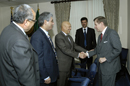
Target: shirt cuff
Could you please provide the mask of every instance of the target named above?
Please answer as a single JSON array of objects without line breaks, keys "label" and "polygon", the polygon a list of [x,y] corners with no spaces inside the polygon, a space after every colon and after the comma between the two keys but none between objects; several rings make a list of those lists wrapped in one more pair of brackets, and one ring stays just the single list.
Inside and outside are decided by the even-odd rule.
[{"label": "shirt cuff", "polygon": [[77,58],[79,58],[79,54],[81,53],[79,53]]},{"label": "shirt cuff", "polygon": [[49,75],[48,77],[43,80],[47,80],[49,77],[50,79]]},{"label": "shirt cuff", "polygon": [[88,52],[89,51],[86,51],[87,57],[90,58]]}]

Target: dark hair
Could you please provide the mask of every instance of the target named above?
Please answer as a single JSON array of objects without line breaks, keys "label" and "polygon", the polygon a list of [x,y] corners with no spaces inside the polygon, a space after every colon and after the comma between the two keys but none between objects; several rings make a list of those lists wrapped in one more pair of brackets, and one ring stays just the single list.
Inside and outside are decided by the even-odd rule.
[{"label": "dark hair", "polygon": [[99,25],[99,23],[103,22],[106,27],[108,25],[107,22],[106,18],[102,16],[99,16],[93,19],[95,20],[92,21],[96,21]]},{"label": "dark hair", "polygon": [[82,17],[81,19],[81,23],[84,19],[85,20],[88,22],[88,19],[86,17]]},{"label": "dark hair", "polygon": [[18,23],[22,23],[26,20],[24,19],[33,19],[33,17],[32,8],[30,6],[26,4],[22,4],[22,5],[17,6],[14,12],[13,19],[14,22]]},{"label": "dark hair", "polygon": [[44,12],[41,14],[40,15],[38,19],[38,25],[41,26],[44,24],[44,20],[45,20],[49,21],[52,16],[53,18],[53,15],[49,12]]}]

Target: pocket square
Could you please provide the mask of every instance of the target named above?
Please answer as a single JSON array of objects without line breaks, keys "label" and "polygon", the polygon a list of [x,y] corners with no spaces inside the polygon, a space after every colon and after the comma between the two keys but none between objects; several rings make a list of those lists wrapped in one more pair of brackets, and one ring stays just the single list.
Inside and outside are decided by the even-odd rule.
[{"label": "pocket square", "polygon": [[107,43],[109,41],[104,41],[104,43]]}]

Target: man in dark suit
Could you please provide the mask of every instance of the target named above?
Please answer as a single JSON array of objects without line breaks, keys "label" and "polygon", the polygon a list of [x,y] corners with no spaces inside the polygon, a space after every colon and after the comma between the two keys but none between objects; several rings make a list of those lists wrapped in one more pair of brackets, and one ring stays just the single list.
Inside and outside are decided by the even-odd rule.
[{"label": "man in dark suit", "polygon": [[34,48],[36,51],[38,55],[39,64],[40,68],[39,66],[40,74],[40,86],[55,86],[58,76],[59,72],[58,71],[58,65],[56,60],[57,56],[53,43],[48,33],[48,31],[52,29],[53,25],[54,25],[53,18],[52,19],[53,15],[52,14],[48,12],[45,12],[41,14],[40,15],[38,19],[38,23],[40,27],[32,36],[31,39],[31,43]]},{"label": "man in dark suit", "polygon": [[[55,40],[57,54],[58,58],[59,72],[59,78],[57,84],[57,86],[68,86],[67,84],[67,80],[71,75],[72,69],[75,64],[74,63],[74,58],[78,58],[79,57],[83,59],[86,57],[82,54],[80,53],[79,52],[84,51],[82,52],[86,52],[86,50],[75,44],[75,43],[72,38],[69,34],[71,29],[71,25],[68,21],[64,21],[62,24],[62,29],[61,29],[62,31],[56,35]],[[74,51],[77,50],[78,52]]]},{"label": "man in dark suit", "polygon": [[[85,17],[82,17],[81,20],[82,28],[77,29],[75,37],[75,43],[85,49],[90,50],[95,48],[96,46],[96,45],[95,30],[89,27],[87,27],[88,21],[89,20]],[[86,68],[86,62],[87,64],[88,70],[91,64],[92,64],[93,58],[92,57],[90,58],[80,59],[81,63],[81,68],[87,69]]]},{"label": "man in dark suit", "polygon": [[95,49],[93,50],[95,51],[91,51],[87,53],[86,53],[88,57],[88,58],[96,54],[97,54],[97,60],[98,62],[97,61],[99,80],[99,86],[115,86],[115,82],[116,74],[121,69],[120,62],[119,54],[120,54],[122,47],[121,49],[121,44],[120,39],[116,31],[115,31],[111,29],[107,26],[107,21],[104,17],[100,16],[94,19],[95,27],[98,32],[102,32],[101,33],[98,38],[98,43]]},{"label": "man in dark suit", "polygon": [[11,24],[4,28],[4,29],[1,34],[0,39],[0,86],[40,86],[39,74],[38,57],[35,51],[29,41],[27,36],[25,32],[29,31],[30,29],[34,24],[36,20],[35,19],[35,15],[36,15],[34,11],[30,6],[26,4],[22,4],[17,7],[16,8],[14,12],[13,18],[13,22]]}]

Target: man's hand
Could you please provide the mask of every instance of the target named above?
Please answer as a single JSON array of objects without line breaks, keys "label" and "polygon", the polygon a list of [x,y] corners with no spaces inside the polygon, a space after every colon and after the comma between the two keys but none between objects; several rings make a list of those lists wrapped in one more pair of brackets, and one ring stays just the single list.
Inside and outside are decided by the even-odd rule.
[{"label": "man's hand", "polygon": [[99,60],[100,63],[102,63],[106,61],[107,59],[105,57],[101,57]]},{"label": "man's hand", "polygon": [[87,52],[93,51],[95,50],[93,49],[92,49]]},{"label": "man's hand", "polygon": [[51,79],[50,76],[47,80],[46,79],[44,83],[48,84],[51,83]]},{"label": "man's hand", "polygon": [[82,59],[86,58],[87,54],[86,56],[86,53],[82,52],[80,54],[79,52],[79,57]]}]

